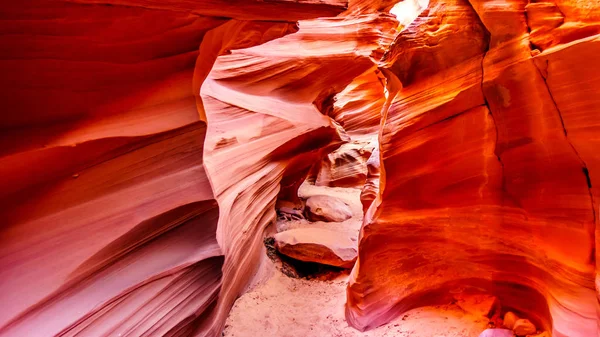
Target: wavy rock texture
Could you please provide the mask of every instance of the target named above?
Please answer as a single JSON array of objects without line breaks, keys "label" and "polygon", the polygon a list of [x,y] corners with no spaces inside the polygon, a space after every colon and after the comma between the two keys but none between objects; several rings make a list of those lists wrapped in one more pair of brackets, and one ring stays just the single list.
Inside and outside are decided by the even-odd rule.
[{"label": "wavy rock texture", "polygon": [[[275,216],[276,201],[298,202],[297,190],[312,165],[349,140],[365,141],[378,132],[380,148],[371,156],[363,198],[366,215],[359,245],[359,256],[348,290],[347,317],[350,324],[362,330],[377,326],[408,309],[445,300],[470,286],[495,295],[503,305],[557,336],[583,337],[598,336],[595,233],[598,221],[600,123],[597,117],[600,95],[600,11],[597,1],[569,0],[543,1],[435,1],[411,24],[428,1],[363,0],[185,1],[125,0],[27,0],[0,4],[0,42],[1,98],[6,111],[0,118],[0,187],[0,336],[218,336],[234,300],[255,282],[264,259],[262,240]],[[357,170],[339,170],[344,177],[359,175]]]},{"label": "wavy rock texture", "polygon": [[[203,163],[204,140],[206,132],[205,113],[198,92],[218,55],[234,48],[246,48],[296,31],[296,24],[274,20],[297,20],[339,13],[347,6],[341,1],[302,1],[248,2],[232,11],[228,1],[192,2],[114,1],[109,5],[38,0],[0,4],[0,40],[5,47],[0,54],[2,100],[8,112],[0,118],[0,172],[3,176],[0,185],[2,223],[0,239],[0,336],[102,336],[107,335],[142,336],[218,335],[224,322],[209,315],[229,311],[218,300],[231,281],[227,278],[232,259],[218,242],[219,211]],[[260,19],[272,21],[247,21],[243,19]]]},{"label": "wavy rock texture", "polygon": [[315,185],[320,186],[343,187],[352,187],[361,188],[365,183],[367,175],[367,161],[373,150],[374,144],[370,142],[368,143],[356,141],[344,144],[334,151],[329,154],[321,161],[311,168],[311,173],[307,179],[314,182]]},{"label": "wavy rock texture", "polygon": [[358,76],[339,93],[335,97],[335,101],[330,116],[336,120],[345,130],[352,139],[359,140],[369,139],[374,135],[378,133],[380,124],[381,110],[385,102],[384,89],[384,78],[379,71],[369,70]]},{"label": "wavy rock texture", "polygon": [[[373,150],[375,137],[379,130],[382,110],[386,102],[391,96],[386,84],[388,80],[383,72],[387,70],[369,69],[356,77],[340,92],[331,98],[327,97],[323,102],[330,103],[320,109],[343,127],[352,142],[344,145],[330,154],[321,162],[314,165],[308,178],[310,182],[323,186],[362,187],[365,183],[367,172],[366,161]],[[410,24],[427,5],[428,0],[409,0],[395,4],[391,2],[363,1],[350,2],[349,12],[358,11],[369,13],[376,9],[388,11],[395,16],[396,24],[396,31],[400,31]],[[378,65],[388,58],[390,44],[385,38],[371,58]],[[389,36],[398,36],[397,32]]]},{"label": "wavy rock texture", "polygon": [[366,214],[370,206],[377,196],[379,191],[380,181],[380,160],[379,145],[378,142],[366,163],[367,174],[365,179],[365,183],[362,188],[360,196],[361,203],[363,207],[363,213]]},{"label": "wavy rock texture", "polygon": [[[229,308],[256,275],[261,263],[268,262],[262,244],[264,233],[275,220],[275,202],[280,201],[299,202],[297,190],[307,175],[312,164],[342,144],[348,137],[338,123],[326,114],[334,107],[331,99],[355,78],[368,70],[376,71],[375,60],[395,37],[398,23],[392,15],[379,13],[361,15],[348,14],[344,16],[300,21],[298,32],[256,47],[232,51],[229,55],[220,56],[200,91],[209,124],[205,151],[206,167],[221,210],[217,238],[226,258],[223,270],[224,285],[219,300],[220,308]],[[219,310],[215,315],[217,323],[226,318],[228,310]],[[220,332],[221,326],[213,326],[211,331]]]},{"label": "wavy rock texture", "polygon": [[321,161],[313,165],[307,180],[319,186],[362,187],[365,183],[367,172],[366,162],[375,146],[373,142],[378,132],[380,124],[381,111],[386,100],[385,93],[385,77],[380,70],[369,69],[355,78],[340,92],[333,96],[333,104],[327,106],[325,113],[327,114],[343,127],[351,142],[343,145],[338,149],[329,154]]},{"label": "wavy rock texture", "polygon": [[[429,8],[399,37],[384,61],[404,85],[386,115],[380,135],[381,167],[380,191],[366,215],[359,245],[359,257],[348,289],[347,320],[359,329],[372,328],[413,307],[445,301],[448,294],[472,287],[494,294],[505,308],[516,310],[556,336],[598,336],[597,300],[594,289],[595,239],[598,204],[598,155],[591,153],[600,133],[597,116],[600,62],[591,61],[598,45],[595,16],[600,12],[597,3],[583,2],[470,1],[455,0],[447,2],[431,1]],[[562,13],[564,24],[554,16],[531,13],[542,10]]]}]

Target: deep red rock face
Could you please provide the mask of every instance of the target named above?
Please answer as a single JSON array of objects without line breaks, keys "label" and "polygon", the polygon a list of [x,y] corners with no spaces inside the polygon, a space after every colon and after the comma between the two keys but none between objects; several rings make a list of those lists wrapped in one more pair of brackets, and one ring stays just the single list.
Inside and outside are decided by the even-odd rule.
[{"label": "deep red rock face", "polygon": [[[528,315],[537,325],[551,331],[554,336],[598,336],[597,298],[594,290],[595,266],[595,233],[599,198],[595,182],[600,174],[597,167],[599,156],[590,150],[597,145],[600,62],[591,54],[597,52],[598,40],[594,26],[582,13],[595,17],[600,11],[599,4],[546,2],[528,4],[524,1],[431,2],[428,10],[396,40],[397,59],[392,69],[405,85],[389,109],[381,131],[381,181],[379,194],[367,213],[359,245],[359,257],[348,292],[347,317],[351,324],[361,329],[372,328],[413,307],[445,300],[445,294],[471,286],[493,293],[503,304]],[[557,8],[564,8],[564,25],[556,25]],[[553,15],[526,15],[541,9],[552,11]]]}]

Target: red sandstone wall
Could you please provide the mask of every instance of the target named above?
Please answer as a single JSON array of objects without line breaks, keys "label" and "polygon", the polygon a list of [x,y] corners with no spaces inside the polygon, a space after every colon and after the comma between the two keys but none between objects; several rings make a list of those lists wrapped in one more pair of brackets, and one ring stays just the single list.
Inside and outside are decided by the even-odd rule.
[{"label": "red sandstone wall", "polygon": [[0,119],[0,200],[0,334],[10,336],[85,335],[218,335],[234,299],[245,290],[262,260],[261,236],[274,217],[274,201],[291,197],[312,163],[346,140],[379,132],[380,179],[374,174],[366,196],[375,197],[362,229],[358,262],[348,289],[348,322],[359,329],[372,328],[413,307],[445,300],[448,293],[471,285],[496,294],[504,306],[524,313],[556,336],[598,336],[597,321],[595,234],[598,218],[600,61],[598,57],[600,10],[596,1],[431,1],[428,10],[398,35],[413,17],[398,18],[386,13],[396,1],[245,1],[243,7],[228,1],[60,1],[29,0],[0,5],[0,71],[4,113]]},{"label": "red sandstone wall", "polygon": [[[396,61],[391,68],[405,85],[388,111],[380,137],[382,181],[379,194],[367,216],[361,234],[358,262],[348,289],[347,319],[359,329],[368,329],[386,322],[392,317],[415,306],[443,301],[449,292],[473,286],[496,294],[503,305],[527,314],[557,336],[598,336],[597,300],[594,289],[595,265],[595,230],[597,222],[598,196],[596,184],[598,155],[592,152],[600,132],[598,121],[600,61],[595,54],[598,48],[597,28],[598,3],[544,1],[530,5],[525,1],[457,1],[432,2],[428,10],[396,42]],[[541,7],[563,17],[550,22],[534,15]]]},{"label": "red sandstone wall", "polygon": [[[294,20],[339,14],[346,6],[342,1],[320,2],[246,2],[244,7],[230,5],[229,1],[189,2],[117,1],[99,4],[36,0],[0,4],[0,68],[2,75],[0,95],[6,111],[0,118],[0,211],[3,221],[0,230],[0,335],[6,336],[197,335],[219,335],[231,302],[218,302],[232,286],[239,293],[247,280],[231,285],[226,268],[233,258],[217,242],[219,211],[203,161],[206,120],[199,91],[217,56],[234,48],[246,48],[296,31]],[[215,311],[221,316],[217,319],[208,316]],[[243,21],[249,19],[270,21]]]}]

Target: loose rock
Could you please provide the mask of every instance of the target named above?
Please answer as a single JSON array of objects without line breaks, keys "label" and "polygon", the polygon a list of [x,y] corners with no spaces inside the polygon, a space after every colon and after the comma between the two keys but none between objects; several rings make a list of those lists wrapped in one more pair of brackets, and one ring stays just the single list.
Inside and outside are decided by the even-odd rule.
[{"label": "loose rock", "polygon": [[314,169],[318,169],[315,179],[315,185],[320,186],[343,187],[362,187],[365,183],[367,172],[366,162],[375,146],[368,142],[358,142],[346,143],[336,150],[327,155]]},{"label": "loose rock", "polygon": [[341,199],[325,195],[317,195],[307,198],[305,210],[307,219],[311,221],[341,222],[342,222],[352,217],[352,212],[349,206],[343,201]]},{"label": "loose rock", "polygon": [[517,315],[510,311],[505,314],[503,322],[504,327],[508,329],[513,329],[515,323],[519,318]]},{"label": "loose rock", "polygon": [[514,324],[513,330],[516,335],[519,336],[524,336],[528,335],[535,334],[537,330],[534,324],[527,319],[518,319]]},{"label": "loose rock", "polygon": [[276,234],[274,237],[275,242],[274,247],[282,254],[301,261],[318,263],[337,267],[350,268],[354,265],[357,257],[357,244],[347,233],[319,228],[298,228]]}]

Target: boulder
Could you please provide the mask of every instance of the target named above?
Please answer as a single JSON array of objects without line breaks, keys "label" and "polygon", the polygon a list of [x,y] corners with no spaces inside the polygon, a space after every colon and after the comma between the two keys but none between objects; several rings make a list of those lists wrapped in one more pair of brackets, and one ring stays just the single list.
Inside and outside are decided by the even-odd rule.
[{"label": "boulder", "polygon": [[503,322],[505,328],[509,329],[513,329],[515,323],[519,318],[517,315],[510,311],[505,314]]},{"label": "boulder", "polygon": [[335,197],[324,195],[316,195],[308,198],[306,202],[305,211],[307,219],[311,221],[341,222],[346,220],[352,217],[352,212],[349,206],[342,200]]},{"label": "boulder", "polygon": [[525,336],[533,334],[535,334],[537,330],[535,326],[532,322],[527,319],[518,319],[514,324],[513,330],[514,332],[517,336]]},{"label": "boulder", "polygon": [[347,268],[351,268],[355,263],[357,256],[357,244],[348,233],[320,228],[298,228],[276,234],[274,237],[275,242],[274,245],[277,251],[282,254],[295,259],[306,262],[311,262],[338,267]]},{"label": "boulder", "polygon": [[512,331],[507,329],[486,329],[478,336],[481,337],[514,337],[514,335]]}]

